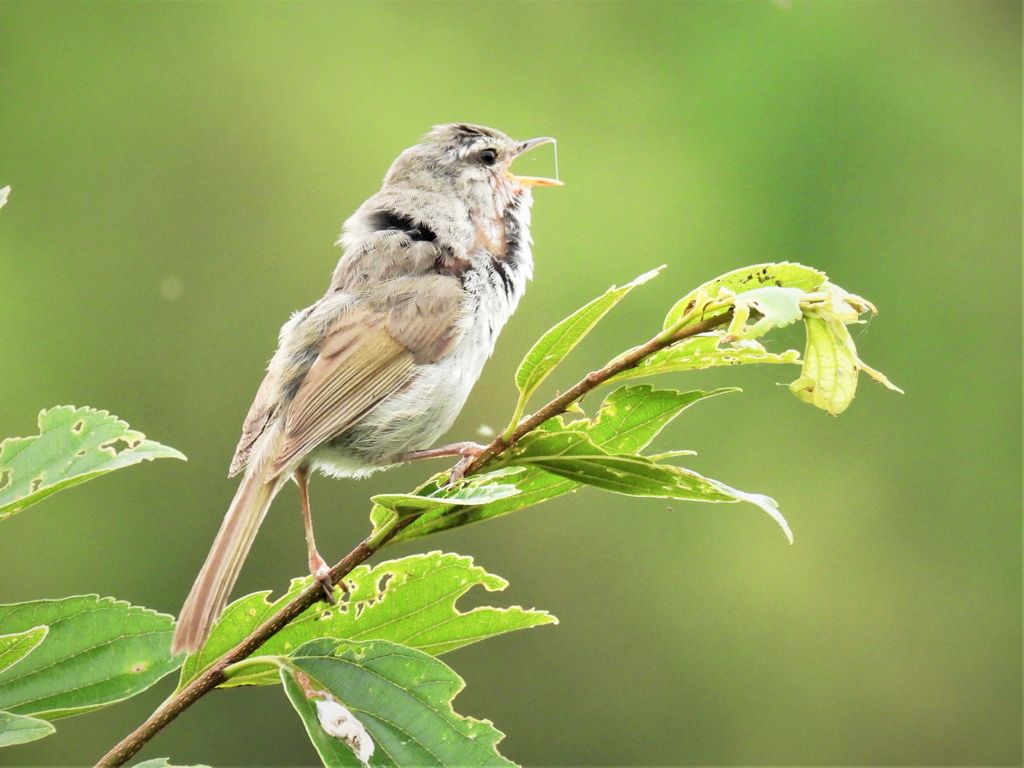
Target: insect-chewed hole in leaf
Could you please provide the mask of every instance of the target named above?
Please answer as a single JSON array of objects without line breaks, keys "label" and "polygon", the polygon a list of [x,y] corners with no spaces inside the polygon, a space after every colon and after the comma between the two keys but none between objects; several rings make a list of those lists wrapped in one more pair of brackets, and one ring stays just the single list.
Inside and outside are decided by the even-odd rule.
[{"label": "insect-chewed hole in leaf", "polygon": [[75,459],[76,458],[81,458],[85,456],[87,452],[85,449],[82,449],[78,451],[74,454]]},{"label": "insect-chewed hole in leaf", "polygon": [[105,446],[103,446],[111,450],[118,455],[127,450],[134,448],[134,444],[122,438],[118,438]]},{"label": "insect-chewed hole in leaf", "polygon": [[378,581],[376,588],[379,598],[383,598],[387,586],[393,577],[393,574],[389,573],[384,573]]},{"label": "insect-chewed hole in leaf", "polygon": [[84,420],[78,420],[71,428],[71,432],[76,435],[81,435],[83,431],[85,423]]},{"label": "insect-chewed hole in leaf", "polygon": [[38,491],[43,482],[43,477],[37,477],[31,481],[29,489],[30,493],[34,493]]},{"label": "insect-chewed hole in leaf", "polygon": [[10,483],[12,474],[10,470],[5,469],[0,471],[0,491],[4,490]]},{"label": "insect-chewed hole in leaf", "polygon": [[317,620],[328,620],[333,616],[332,612],[328,610],[323,610],[320,614]]}]

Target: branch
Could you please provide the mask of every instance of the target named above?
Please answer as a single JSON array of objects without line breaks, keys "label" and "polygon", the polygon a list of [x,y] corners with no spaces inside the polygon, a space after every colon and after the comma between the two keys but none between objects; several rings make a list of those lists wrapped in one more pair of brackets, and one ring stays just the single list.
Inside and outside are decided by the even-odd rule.
[{"label": "branch", "polygon": [[[94,768],[116,768],[123,765],[130,759],[161,730],[200,698],[225,680],[224,669],[250,656],[267,641],[305,611],[323,598],[323,591],[319,583],[314,582],[186,687],[163,703],[145,722],[113,748],[96,764]],[[509,439],[499,436],[466,468],[465,476],[478,473],[485,464],[505,452],[525,435],[553,417],[561,414],[591,391],[621,372],[635,367],[647,357],[683,339],[707,332],[730,322],[732,310],[685,327],[674,334],[661,334],[650,341],[621,355],[599,370],[591,373],[530,416],[520,422]],[[416,520],[418,516],[409,516],[402,519],[385,533],[365,540],[330,570],[331,584],[337,584],[356,567],[367,560],[403,529]]]}]

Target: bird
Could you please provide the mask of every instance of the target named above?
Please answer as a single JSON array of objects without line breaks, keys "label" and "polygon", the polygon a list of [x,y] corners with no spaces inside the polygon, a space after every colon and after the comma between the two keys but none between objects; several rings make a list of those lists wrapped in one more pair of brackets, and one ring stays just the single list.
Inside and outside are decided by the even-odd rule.
[{"label": "bird", "polygon": [[344,249],[324,297],[292,316],[280,330],[278,345],[246,418],[228,476],[243,475],[210,551],[180,613],[172,643],[172,653],[194,653],[207,641],[213,624],[223,610],[259,528],[276,494],[290,479],[298,485],[311,572],[332,601],[334,587],[314,539],[308,493],[309,476],[314,470],[333,477],[361,478],[383,468],[420,458],[460,456],[451,476],[455,479],[483,447],[469,441],[430,448],[455,420],[494,349],[497,336],[515,310],[533,273],[530,226],[533,187],[562,185],[557,179],[516,175],[509,169],[515,157],[556,140],[547,136],[519,142],[498,130],[465,122],[436,125],[392,163],[380,188],[345,221],[338,244]]}]

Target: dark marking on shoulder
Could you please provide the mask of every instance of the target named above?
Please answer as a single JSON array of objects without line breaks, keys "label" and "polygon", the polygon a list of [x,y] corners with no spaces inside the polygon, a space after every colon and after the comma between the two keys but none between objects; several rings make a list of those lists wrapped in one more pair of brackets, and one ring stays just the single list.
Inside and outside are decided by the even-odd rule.
[{"label": "dark marking on shoulder", "polygon": [[384,231],[389,230],[401,232],[408,236],[413,241],[437,242],[437,234],[422,222],[417,222],[413,217],[391,210],[384,209],[376,212],[372,216],[373,227],[378,231]]}]

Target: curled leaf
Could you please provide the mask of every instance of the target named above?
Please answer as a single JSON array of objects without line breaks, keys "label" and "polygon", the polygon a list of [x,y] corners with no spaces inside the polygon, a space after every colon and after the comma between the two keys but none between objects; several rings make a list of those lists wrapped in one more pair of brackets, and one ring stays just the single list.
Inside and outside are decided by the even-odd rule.
[{"label": "curled leaf", "polygon": [[904,392],[879,372],[868,366],[858,357],[856,347],[847,325],[860,322],[860,314],[878,312],[871,303],[830,283],[825,283],[820,291],[806,295],[801,301],[807,336],[807,343],[801,376],[790,385],[790,390],[800,399],[824,410],[831,415],[842,413],[850,404],[855,396],[859,372],[863,370],[876,381],[897,392]]}]

